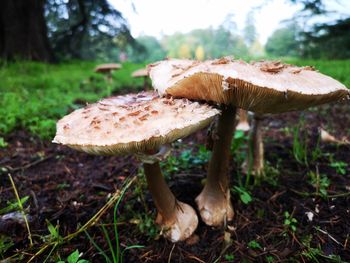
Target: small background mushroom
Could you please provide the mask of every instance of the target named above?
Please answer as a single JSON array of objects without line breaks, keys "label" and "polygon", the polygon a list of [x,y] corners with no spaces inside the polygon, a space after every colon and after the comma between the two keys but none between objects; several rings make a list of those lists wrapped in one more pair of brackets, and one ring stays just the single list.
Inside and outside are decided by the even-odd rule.
[{"label": "small background mushroom", "polygon": [[112,72],[114,71],[122,68],[122,65],[120,64],[114,63],[111,63],[107,64],[103,64],[96,66],[94,70],[96,73],[100,73],[105,75],[106,76],[107,84],[107,94],[111,96],[112,88],[111,86],[113,82]]},{"label": "small background mushroom", "polygon": [[137,78],[143,78],[144,81],[143,86],[144,91],[145,91],[149,89],[148,80],[148,70],[145,68],[141,68],[143,69],[139,69],[135,71],[131,74],[132,77]]}]

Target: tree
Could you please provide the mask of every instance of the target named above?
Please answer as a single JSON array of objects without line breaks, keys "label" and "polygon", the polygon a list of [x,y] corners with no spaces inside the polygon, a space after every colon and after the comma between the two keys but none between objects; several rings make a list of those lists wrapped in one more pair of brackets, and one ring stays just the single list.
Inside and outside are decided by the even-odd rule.
[{"label": "tree", "polygon": [[300,42],[296,39],[300,31],[297,25],[294,23],[285,27],[278,29],[269,37],[265,46],[266,51],[269,55],[276,56],[298,56],[300,53]]},{"label": "tree", "polygon": [[196,59],[202,61],[200,60],[204,60],[205,56],[205,52],[203,47],[204,46],[201,45],[197,46],[197,47],[195,51],[195,57]]},{"label": "tree", "polygon": [[151,36],[141,36],[136,39],[137,44],[142,48],[135,49],[131,44],[128,48],[128,55],[130,59],[131,60],[135,62],[152,62],[160,60],[163,60],[166,56],[166,52],[159,42],[155,37]]},{"label": "tree", "polygon": [[0,57],[6,59],[14,59],[18,58],[50,62],[54,62],[54,56],[47,37],[47,29],[44,16],[44,0],[2,0],[0,11]]},{"label": "tree", "polygon": [[314,26],[310,32],[303,33],[303,51],[303,56],[307,57],[316,58],[341,59],[350,58],[350,18],[345,18],[347,19],[339,20],[330,24],[318,24]]},{"label": "tree", "polygon": [[249,48],[256,40],[257,38],[257,32],[255,26],[255,22],[254,13],[251,11],[247,14],[245,22],[244,33],[243,35],[246,42]]},{"label": "tree", "polygon": [[114,41],[115,36],[123,35],[126,43],[132,43],[133,39],[130,34],[125,21],[120,12],[111,7],[106,0],[2,0],[0,11],[0,58],[9,59],[15,59],[17,58],[50,62],[55,61],[55,55],[60,58],[69,58],[96,59],[101,53],[105,53],[111,51],[116,48]]},{"label": "tree", "polygon": [[121,13],[110,5],[107,0],[71,0],[67,1],[57,0],[47,0],[46,11],[46,16],[49,32],[49,39],[56,54],[61,58],[65,58],[69,59],[73,58],[82,59],[96,59],[102,52],[106,58],[110,57],[113,50],[117,47],[125,49],[129,43],[136,44],[130,34],[126,22]]},{"label": "tree", "polygon": [[300,11],[304,13],[307,12],[313,15],[315,15],[324,14],[326,11],[325,6],[323,0],[290,0],[290,2],[295,3],[300,3],[303,5],[303,9]]},{"label": "tree", "polygon": [[[345,17],[345,18],[330,22],[315,24],[304,29],[299,35],[301,46],[301,54],[303,57],[320,58],[329,58],[333,59],[350,58],[350,16]],[[323,0],[289,0],[293,3],[301,3],[303,7],[296,19],[306,25],[310,17],[321,16],[327,15],[332,5],[328,4],[328,2]],[[343,1],[337,1],[338,5]]]},{"label": "tree", "polygon": [[191,49],[189,45],[185,43],[182,43],[178,51],[178,57],[180,58],[184,58],[182,59],[186,58],[188,59],[192,58],[192,54]]}]

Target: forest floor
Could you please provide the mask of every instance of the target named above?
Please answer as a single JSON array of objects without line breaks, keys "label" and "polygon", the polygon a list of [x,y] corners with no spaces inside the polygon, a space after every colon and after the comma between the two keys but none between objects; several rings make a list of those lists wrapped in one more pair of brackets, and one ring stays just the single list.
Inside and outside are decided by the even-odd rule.
[{"label": "forest floor", "polygon": [[[82,258],[92,262],[109,262],[96,247],[97,244],[114,263],[103,228],[108,232],[113,245],[116,237],[113,227],[113,206],[103,212],[99,220],[85,231],[73,236],[70,240],[63,238],[76,231],[99,211],[116,192],[120,192],[126,182],[130,182],[118,207],[117,213],[119,248],[123,253],[123,262],[350,262],[350,146],[325,143],[319,140],[319,128],[323,127],[338,138],[350,137],[350,123],[349,104],[345,102],[320,107],[306,111],[267,116],[264,121],[264,130],[266,177],[260,185],[246,184],[240,168],[246,154],[247,135],[236,137],[230,172],[232,191],[231,197],[235,211],[235,218],[224,227],[216,228],[206,226],[200,219],[198,229],[188,240],[174,244],[159,236],[159,230],[153,222],[156,212],[147,188],[140,163],[132,156],[118,157],[92,156],[36,138],[24,131],[16,131],[4,137],[9,146],[0,149],[0,207],[9,209],[0,211],[0,258],[12,258],[14,262],[28,262],[32,257],[32,262],[55,262],[66,259],[69,254],[78,249]],[[202,189],[207,167],[209,152],[202,146],[206,144],[206,129],[174,144],[172,155],[162,166],[170,187],[178,199],[195,207],[194,199]],[[13,214],[13,210],[19,210],[8,174],[12,176],[20,197],[28,197],[23,206],[27,216],[34,245],[30,247],[28,232],[21,215]],[[142,246],[124,250],[129,246]]]}]

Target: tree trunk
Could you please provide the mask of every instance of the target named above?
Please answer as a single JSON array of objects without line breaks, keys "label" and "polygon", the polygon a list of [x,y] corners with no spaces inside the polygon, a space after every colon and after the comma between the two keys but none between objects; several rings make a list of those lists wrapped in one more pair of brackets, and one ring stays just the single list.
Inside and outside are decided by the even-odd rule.
[{"label": "tree trunk", "polygon": [[48,62],[54,62],[54,56],[48,40],[46,22],[44,16],[44,10],[45,0],[2,0],[0,6],[0,57],[6,59],[25,59]]}]

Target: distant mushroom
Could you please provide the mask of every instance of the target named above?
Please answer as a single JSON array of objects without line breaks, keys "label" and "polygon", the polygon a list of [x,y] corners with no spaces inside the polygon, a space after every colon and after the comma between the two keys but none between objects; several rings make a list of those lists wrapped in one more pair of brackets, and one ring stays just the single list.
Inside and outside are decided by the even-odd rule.
[{"label": "distant mushroom", "polygon": [[96,66],[95,71],[95,72],[100,73],[107,73],[107,74],[112,72],[112,71],[120,69],[122,67],[121,64],[111,63],[107,64],[103,64]]},{"label": "distant mushroom", "polygon": [[148,88],[148,84],[147,80],[148,76],[148,70],[145,68],[141,68],[143,69],[139,69],[133,72],[131,76],[135,78],[140,78],[142,77],[144,79],[143,88],[145,92]]},{"label": "distant mushroom", "polygon": [[319,128],[320,137],[322,142],[327,143],[333,143],[343,145],[350,145],[350,141],[345,138],[339,139],[338,139],[322,128]]},{"label": "distant mushroom", "polygon": [[176,199],[167,185],[161,172],[159,162],[167,154],[161,146],[188,135],[208,125],[219,111],[205,104],[201,104],[184,99],[160,98],[155,92],[143,92],[138,94],[132,94],[108,98],[74,111],[57,122],[57,132],[53,142],[63,144],[75,149],[92,154],[101,155],[122,155],[135,153],[142,162],[149,189],[152,195],[158,214],[156,222],[161,225],[164,236],[174,242],[183,240],[189,237],[197,227],[198,221],[196,213],[192,207]]},{"label": "distant mushroom", "polygon": [[103,64],[96,66],[94,71],[97,73],[105,74],[108,82],[110,85],[112,82],[112,72],[114,71],[122,68],[121,64],[111,63],[107,64]]},{"label": "distant mushroom", "polygon": [[342,99],[349,97],[349,90],[343,85],[337,81],[316,71],[310,67],[300,67],[289,65],[274,61],[270,62],[266,61],[250,63],[229,58],[223,58],[201,62],[189,60],[169,59],[149,65],[150,75],[154,88],[161,94],[168,94],[178,98],[180,97],[195,100],[210,101],[222,104],[222,113],[219,118],[218,128],[208,171],[207,182],[202,192],[196,199],[201,216],[204,222],[209,225],[222,225],[224,221],[232,219],[233,213],[228,185],[228,169],[230,148],[234,126],[234,115],[237,107],[260,114],[269,113],[277,113],[305,109],[309,107]]}]

